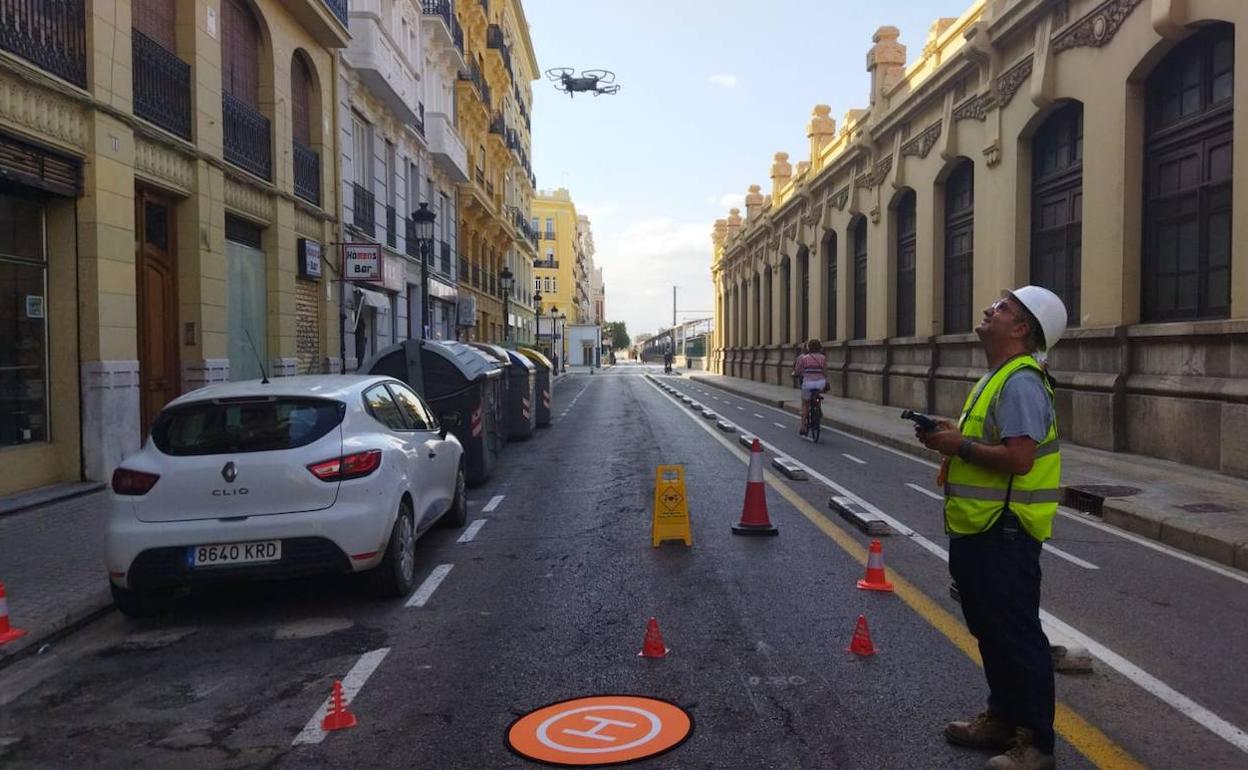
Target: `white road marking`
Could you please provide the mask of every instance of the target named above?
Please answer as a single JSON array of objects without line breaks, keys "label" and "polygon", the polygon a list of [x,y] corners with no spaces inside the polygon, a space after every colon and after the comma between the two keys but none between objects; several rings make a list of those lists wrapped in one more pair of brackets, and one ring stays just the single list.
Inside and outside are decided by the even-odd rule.
[{"label": "white road marking", "polygon": [[[342,680],[342,691],[344,702],[349,706],[355,699],[362,687],[388,654],[391,648],[381,648],[364,654],[356,663]],[[332,691],[299,734],[292,740],[292,746],[303,744],[319,744],[327,735],[320,725],[329,711],[332,698]]]},{"label": "white road marking", "polygon": [[765,416],[761,414],[755,413],[752,415],[756,418],[761,419],[765,419]]},{"label": "white road marking", "polygon": [[406,603],[406,608],[423,607],[454,566],[451,564],[443,564],[436,567]]},{"label": "white road marking", "polygon": [[1085,569],[1092,570],[1099,570],[1098,566],[1090,562],[1084,560],[1046,543],[1042,546],[1044,551]]},{"label": "white road marking", "polygon": [[862,465],[868,464],[866,461],[856,457],[847,453],[842,453],[844,457],[850,460],[855,463]]},{"label": "white road marking", "polygon": [[906,483],[906,486],[913,490],[918,492],[931,498],[943,502],[944,500],[944,495],[932,491],[913,483]]},{"label": "white road marking", "polygon": [[738,406],[735,408],[740,411],[745,411],[744,407]]},{"label": "white road marking", "polygon": [[488,513],[494,511],[503,500],[506,495],[497,495],[492,497],[482,510],[482,513]]},{"label": "white road marking", "polygon": [[481,518],[473,521],[458,539],[457,542],[462,544],[471,542],[488,520]]},{"label": "white road marking", "polygon": [[[1043,609],[1039,613],[1046,633],[1052,641],[1054,636],[1061,636],[1083,646],[1095,657],[1140,687],[1243,752],[1248,753],[1248,733],[1215,714],[1103,645]],[[879,510],[866,501],[800,462],[790,458],[786,458],[805,470],[808,475],[852,500],[886,522],[900,534],[909,538],[947,563],[948,551]],[[749,460],[703,423],[689,416],[692,421],[725,446],[744,462]]]},{"label": "white road marking", "polygon": [[785,424],[777,422],[773,422],[773,425],[780,428],[785,429],[788,427]]}]

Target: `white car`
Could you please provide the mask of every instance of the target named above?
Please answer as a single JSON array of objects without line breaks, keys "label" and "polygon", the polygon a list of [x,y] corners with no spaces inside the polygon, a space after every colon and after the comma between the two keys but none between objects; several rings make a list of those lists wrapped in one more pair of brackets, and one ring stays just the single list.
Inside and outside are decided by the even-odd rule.
[{"label": "white car", "polygon": [[377,590],[385,596],[409,594],[415,578],[415,540],[437,522],[462,527],[467,518],[463,448],[447,430],[456,417],[435,418],[422,398],[406,384],[385,376],[323,375],[212,385],[177,398],[161,411],[142,450],[126,458],[113,474],[106,534],[106,557],[114,603],[127,616],[159,614],[179,590],[203,582],[291,577],[316,573],[372,571]]}]

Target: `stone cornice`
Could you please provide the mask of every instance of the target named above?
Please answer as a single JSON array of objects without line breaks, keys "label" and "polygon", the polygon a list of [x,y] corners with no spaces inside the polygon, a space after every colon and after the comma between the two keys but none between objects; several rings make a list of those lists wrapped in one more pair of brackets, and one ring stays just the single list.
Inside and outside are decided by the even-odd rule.
[{"label": "stone cornice", "polygon": [[1052,49],[1054,55],[1076,47],[1100,47],[1110,42],[1130,14],[1144,0],[1107,0],[1053,38]]}]

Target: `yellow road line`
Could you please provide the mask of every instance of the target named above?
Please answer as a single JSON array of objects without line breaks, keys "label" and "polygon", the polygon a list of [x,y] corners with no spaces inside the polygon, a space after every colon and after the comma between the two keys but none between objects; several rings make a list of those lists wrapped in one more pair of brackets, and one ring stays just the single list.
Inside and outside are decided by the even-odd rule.
[{"label": "yellow road line", "polygon": [[[1146,767],[1096,727],[1063,702],[1057,701],[1054,730],[1097,767],[1113,770],[1141,770]],[[889,571],[896,594],[922,618],[948,639],[977,665],[983,667],[976,641],[963,624],[894,570]],[[852,558],[865,567],[868,551],[849,534],[814,507],[771,471],[764,470],[764,480],[780,495]],[[735,454],[742,453],[737,446],[699,422],[694,421],[713,438]]]}]

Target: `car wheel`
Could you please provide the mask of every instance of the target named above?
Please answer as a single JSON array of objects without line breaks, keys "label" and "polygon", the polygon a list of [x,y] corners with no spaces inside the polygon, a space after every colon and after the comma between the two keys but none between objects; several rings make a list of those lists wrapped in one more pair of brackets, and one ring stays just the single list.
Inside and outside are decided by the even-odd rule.
[{"label": "car wheel", "polygon": [[454,497],[451,505],[440,521],[443,526],[454,528],[463,527],[468,521],[468,503],[466,493],[466,478],[462,463],[457,471]]},{"label": "car wheel", "polygon": [[122,614],[130,618],[148,618],[163,614],[171,608],[173,601],[173,593],[168,591],[144,591],[121,588],[110,582],[111,593],[114,605]]},{"label": "car wheel", "polygon": [[415,526],[411,504],[405,499],[401,505],[381,564],[372,571],[372,578],[375,591],[380,596],[392,598],[405,596],[412,590],[415,580]]}]

